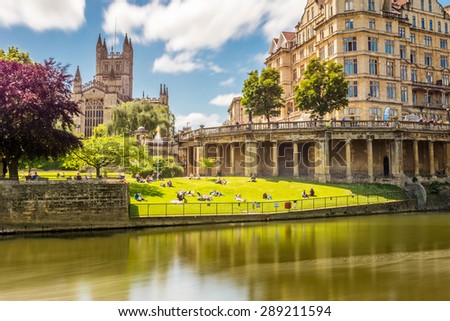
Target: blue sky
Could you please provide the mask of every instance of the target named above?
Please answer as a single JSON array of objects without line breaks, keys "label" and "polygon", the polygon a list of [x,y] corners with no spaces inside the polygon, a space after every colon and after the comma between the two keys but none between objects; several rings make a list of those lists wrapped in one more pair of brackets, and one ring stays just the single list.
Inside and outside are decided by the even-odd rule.
[{"label": "blue sky", "polygon": [[0,0],[0,48],[5,50],[10,46],[17,46],[22,51],[28,52],[34,61],[41,62],[51,57],[64,65],[69,65],[69,73],[74,74],[78,64],[84,82],[92,81],[95,71],[95,46],[99,32],[106,38],[108,48],[113,47],[115,30],[117,35],[116,51],[120,51],[125,32],[132,39],[135,57],[134,70],[134,97],[140,98],[144,90],[146,96],[158,97],[160,83],[169,86],[169,104],[177,120],[177,129],[189,123],[194,128],[200,125],[217,126],[227,119],[227,109],[233,96],[240,95],[243,83],[249,71],[263,68],[271,39],[278,36],[282,30],[293,31],[307,0],[111,0]]}]

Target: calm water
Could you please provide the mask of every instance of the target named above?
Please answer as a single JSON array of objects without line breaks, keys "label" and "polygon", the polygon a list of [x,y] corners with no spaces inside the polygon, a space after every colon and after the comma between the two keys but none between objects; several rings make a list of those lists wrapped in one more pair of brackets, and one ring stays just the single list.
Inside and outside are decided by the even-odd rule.
[{"label": "calm water", "polygon": [[0,240],[0,300],[450,300],[450,213],[421,214],[401,215],[343,218],[330,220],[316,220],[177,228],[155,229],[121,233],[81,236],[24,237]]}]

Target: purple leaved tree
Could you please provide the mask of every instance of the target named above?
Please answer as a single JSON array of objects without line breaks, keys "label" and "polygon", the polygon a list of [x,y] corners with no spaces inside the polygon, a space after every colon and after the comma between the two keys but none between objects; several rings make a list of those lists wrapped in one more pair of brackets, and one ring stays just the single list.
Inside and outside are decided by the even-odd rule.
[{"label": "purple leaved tree", "polygon": [[73,148],[80,146],[80,140],[69,131],[74,126],[73,117],[80,113],[77,103],[71,101],[71,77],[67,72],[67,67],[62,67],[51,60],[42,64],[36,63],[21,63],[16,61],[0,60],[0,152],[5,159],[8,166],[10,179],[18,180],[18,165],[20,160],[31,160],[42,157],[57,157],[65,154]]}]

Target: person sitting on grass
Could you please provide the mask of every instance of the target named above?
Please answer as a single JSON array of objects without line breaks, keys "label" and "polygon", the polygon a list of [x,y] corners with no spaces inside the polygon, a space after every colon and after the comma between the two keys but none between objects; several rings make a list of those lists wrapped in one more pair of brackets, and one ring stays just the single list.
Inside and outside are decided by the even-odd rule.
[{"label": "person sitting on grass", "polygon": [[307,198],[310,196],[305,192],[307,191],[303,190],[302,195],[303,198]]},{"label": "person sitting on grass", "polygon": [[315,197],[315,192],[313,188],[312,189],[311,187],[309,196],[313,197],[314,195]]},{"label": "person sitting on grass", "polygon": [[247,182],[256,182],[256,176],[253,174],[252,174],[249,181]]},{"label": "person sitting on grass", "polygon": [[167,185],[167,187],[173,187],[173,184],[171,180],[168,180]]},{"label": "person sitting on grass", "polygon": [[243,198],[242,198],[241,194],[237,194],[234,199],[237,201],[241,202],[245,202],[247,200]]},{"label": "person sitting on grass", "polygon": [[138,193],[135,193],[134,198],[136,201],[145,201],[145,199],[143,198],[141,193],[140,192],[136,192]]}]

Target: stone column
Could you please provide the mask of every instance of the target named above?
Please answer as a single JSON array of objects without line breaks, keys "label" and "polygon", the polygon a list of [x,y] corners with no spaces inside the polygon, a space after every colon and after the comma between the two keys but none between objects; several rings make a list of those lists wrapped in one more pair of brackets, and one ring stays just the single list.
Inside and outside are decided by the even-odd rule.
[{"label": "stone column", "polygon": [[413,142],[413,150],[414,168],[414,176],[416,177],[420,176],[420,170],[419,157],[419,153],[418,142],[419,141],[415,140]]},{"label": "stone column", "polygon": [[367,141],[367,152],[368,170],[368,182],[373,182],[374,180],[373,161],[373,140],[372,138],[368,138]]},{"label": "stone column", "polygon": [[447,177],[450,177],[450,143],[444,143],[444,170]]},{"label": "stone column", "polygon": [[230,143],[229,147],[230,163],[230,175],[235,175],[235,152],[234,143]]},{"label": "stone column", "polygon": [[329,157],[329,141],[327,136],[322,140],[321,140],[315,144],[315,161],[314,165],[315,171],[315,179],[322,183],[328,182],[330,180]]},{"label": "stone column", "polygon": [[346,157],[345,162],[346,160],[346,179],[348,183],[351,183],[352,181],[352,168],[351,149],[351,139],[348,139],[347,138],[345,147]]},{"label": "stone column", "polygon": [[434,147],[434,143],[433,141],[429,141],[429,161],[430,175],[433,177],[435,177],[436,172],[435,167]]},{"label": "stone column", "polygon": [[185,173],[188,177],[192,172],[191,168],[190,155],[190,147],[188,147],[184,150],[186,150],[186,169],[185,167],[186,173]]},{"label": "stone column", "polygon": [[201,162],[204,157],[205,157],[204,152],[204,148],[203,146],[200,146],[196,147],[196,161],[195,159],[196,174],[201,175]]},{"label": "stone column", "polygon": [[216,172],[221,171],[222,167],[222,159],[221,148],[221,144],[219,143],[217,143],[216,148]]},{"label": "stone column", "polygon": [[295,177],[299,177],[299,158],[298,143],[299,142],[295,141],[293,143],[293,176]]},{"label": "stone column", "polygon": [[278,145],[277,141],[273,141],[272,144],[273,144],[272,149],[272,158],[273,162],[272,175],[274,177],[278,177],[279,175],[279,171],[278,152]]},{"label": "stone column", "polygon": [[252,174],[257,175],[257,163],[258,159],[257,152],[257,142],[247,141],[245,144],[245,175],[247,176],[254,175]]},{"label": "stone column", "polygon": [[404,173],[403,152],[403,141],[400,139],[394,139],[393,146],[392,168],[392,174],[397,183],[397,184],[402,185],[404,177]]}]

